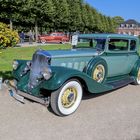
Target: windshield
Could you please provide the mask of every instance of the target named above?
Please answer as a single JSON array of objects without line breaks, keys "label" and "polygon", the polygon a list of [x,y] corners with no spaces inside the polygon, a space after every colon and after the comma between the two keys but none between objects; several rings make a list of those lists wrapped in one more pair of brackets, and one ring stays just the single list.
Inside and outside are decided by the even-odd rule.
[{"label": "windshield", "polygon": [[79,38],[78,41],[76,48],[93,48],[98,50],[99,51],[103,51],[105,49],[105,45],[106,39],[94,38],[96,39],[89,39],[85,38],[87,39],[83,38]]}]

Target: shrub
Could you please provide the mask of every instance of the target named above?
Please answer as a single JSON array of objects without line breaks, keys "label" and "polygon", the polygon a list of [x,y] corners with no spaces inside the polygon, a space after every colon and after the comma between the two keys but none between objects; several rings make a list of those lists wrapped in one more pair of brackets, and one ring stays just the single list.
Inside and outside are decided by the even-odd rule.
[{"label": "shrub", "polygon": [[16,46],[16,45],[19,41],[19,37],[17,32],[15,30],[11,30],[8,26],[8,25],[5,24],[0,22],[0,49],[10,47],[12,47]]}]

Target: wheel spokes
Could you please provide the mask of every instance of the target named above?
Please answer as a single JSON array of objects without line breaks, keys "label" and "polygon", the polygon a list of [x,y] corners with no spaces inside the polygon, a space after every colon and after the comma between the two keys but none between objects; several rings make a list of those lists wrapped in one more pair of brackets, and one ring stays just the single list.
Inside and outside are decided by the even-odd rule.
[{"label": "wheel spokes", "polygon": [[71,87],[72,88],[67,88],[64,92],[61,98],[61,102],[64,108],[69,108],[75,103],[77,96],[77,90],[75,88]]},{"label": "wheel spokes", "polygon": [[93,79],[98,82],[102,82],[104,78],[105,74],[105,70],[103,65],[97,65],[93,73]]}]

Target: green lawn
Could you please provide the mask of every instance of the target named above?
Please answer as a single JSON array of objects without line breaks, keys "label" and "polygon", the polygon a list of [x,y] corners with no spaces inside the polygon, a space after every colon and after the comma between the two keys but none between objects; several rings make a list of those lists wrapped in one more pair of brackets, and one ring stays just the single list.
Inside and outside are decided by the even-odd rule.
[{"label": "green lawn", "polygon": [[44,46],[30,47],[26,47],[10,48],[2,50],[0,50],[0,78],[1,76],[5,78],[5,77],[7,78],[11,77],[12,65],[12,63],[14,59],[18,59],[31,60],[32,56],[32,55],[36,50],[40,48],[40,49],[47,50],[65,49],[68,49],[72,46],[68,44],[59,44],[55,45],[48,45]]},{"label": "green lawn", "polygon": [[56,45],[48,45],[44,46],[30,47],[23,47],[13,48],[9,48],[4,50],[0,50],[0,77],[2,76],[4,79],[9,78],[11,78],[12,64],[12,63],[14,59],[18,59],[31,60],[32,55],[36,50],[40,48],[40,49],[49,50],[64,49],[70,49],[72,45],[68,44],[63,45],[65,44],[58,44]]}]

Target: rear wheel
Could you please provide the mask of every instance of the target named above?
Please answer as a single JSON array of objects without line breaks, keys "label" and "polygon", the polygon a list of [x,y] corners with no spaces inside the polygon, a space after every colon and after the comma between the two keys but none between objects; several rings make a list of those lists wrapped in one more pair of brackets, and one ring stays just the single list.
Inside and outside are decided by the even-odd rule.
[{"label": "rear wheel", "polygon": [[134,84],[136,85],[140,85],[140,68],[139,66],[137,74],[135,78]]},{"label": "rear wheel", "polygon": [[65,44],[66,43],[65,39],[62,39],[61,44]]},{"label": "rear wheel", "polygon": [[52,109],[54,112],[55,113],[60,116],[66,116],[71,114],[74,113],[80,104],[82,97],[83,92],[81,84],[76,79],[72,79],[68,81],[62,86],[62,87],[57,90],[53,92],[52,91],[51,98],[51,105]]}]

